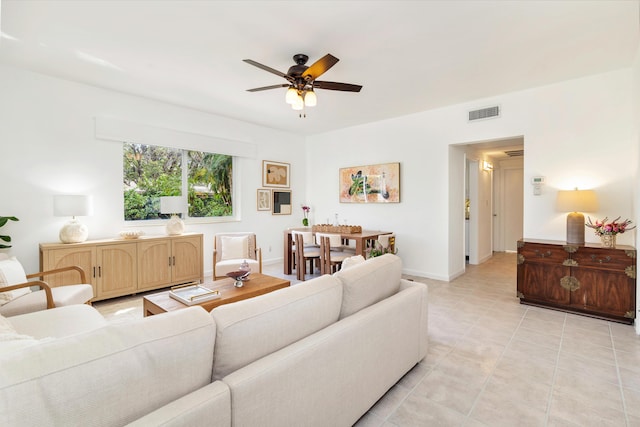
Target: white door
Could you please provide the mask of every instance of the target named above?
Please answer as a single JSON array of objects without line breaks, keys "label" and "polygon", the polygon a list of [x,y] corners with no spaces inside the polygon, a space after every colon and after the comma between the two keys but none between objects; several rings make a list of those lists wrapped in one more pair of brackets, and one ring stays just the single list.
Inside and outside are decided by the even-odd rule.
[{"label": "white door", "polygon": [[504,210],[503,222],[504,230],[504,249],[508,252],[517,252],[517,240],[523,238],[523,184],[524,174],[522,168],[505,168],[502,172],[504,193],[502,195]]}]

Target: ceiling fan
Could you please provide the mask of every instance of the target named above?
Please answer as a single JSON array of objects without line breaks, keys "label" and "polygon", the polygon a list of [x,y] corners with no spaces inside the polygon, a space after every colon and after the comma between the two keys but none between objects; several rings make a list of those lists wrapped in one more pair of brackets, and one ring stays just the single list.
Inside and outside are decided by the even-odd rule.
[{"label": "ceiling fan", "polygon": [[303,110],[305,106],[311,107],[317,105],[317,99],[314,89],[321,89],[352,92],[358,92],[362,89],[362,85],[315,80],[327,71],[340,60],[329,53],[314,63],[310,66],[305,65],[308,60],[308,56],[304,54],[297,54],[292,57],[296,64],[291,66],[286,74],[250,59],[244,59],[243,61],[259,68],[286,79],[289,83],[285,83],[250,89],[246,91],[253,92],[279,88],[288,87],[286,95],[286,102],[292,105],[293,110]]}]

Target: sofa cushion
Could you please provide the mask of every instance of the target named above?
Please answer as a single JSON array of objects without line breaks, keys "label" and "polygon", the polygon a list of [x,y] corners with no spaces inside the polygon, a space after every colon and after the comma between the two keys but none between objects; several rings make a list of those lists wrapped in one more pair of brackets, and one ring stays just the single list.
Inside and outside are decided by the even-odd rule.
[{"label": "sofa cushion", "polygon": [[402,269],[402,263],[400,258],[391,254],[387,254],[370,259],[365,262],[333,274],[343,284],[343,295],[340,319],[344,318],[368,306],[376,303],[398,292],[400,284]]},{"label": "sofa cushion", "polygon": [[[21,283],[27,282],[26,274],[20,262],[15,257],[11,257],[7,259],[0,260],[0,288]],[[24,288],[6,292],[0,292],[0,306],[5,304],[14,299],[31,292],[30,287]]]},{"label": "sofa cushion", "polygon": [[215,331],[215,325],[209,314],[199,307],[191,307],[124,323],[110,324],[92,331],[40,343],[10,354],[0,355],[0,406],[4,405],[11,411],[0,411],[0,425],[124,425],[210,383]]},{"label": "sofa cushion", "polygon": [[341,266],[341,270],[343,270],[352,267],[361,263],[365,262],[365,258],[361,255],[354,255],[343,260]]},{"label": "sofa cushion", "polygon": [[18,333],[11,322],[0,314],[0,354],[10,353],[31,345],[36,344],[38,341],[34,338],[30,336]]},{"label": "sofa cushion", "polygon": [[213,369],[213,380],[221,379],[232,372],[266,355],[278,350],[327,326],[338,320],[342,296],[342,287],[339,281],[328,274],[295,286],[276,291],[257,297],[217,307],[210,312],[216,323],[217,330]]}]

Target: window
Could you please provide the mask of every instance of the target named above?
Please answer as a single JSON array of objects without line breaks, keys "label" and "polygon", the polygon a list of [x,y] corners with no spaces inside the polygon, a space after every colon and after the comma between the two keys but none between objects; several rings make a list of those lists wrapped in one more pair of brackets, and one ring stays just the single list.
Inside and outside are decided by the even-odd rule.
[{"label": "window", "polygon": [[233,156],[196,151],[183,150],[143,144],[124,143],[123,156],[124,219],[128,221],[168,218],[168,215],[160,213],[160,196],[180,196],[187,193],[188,209],[187,217],[229,217],[233,215],[232,185]]}]

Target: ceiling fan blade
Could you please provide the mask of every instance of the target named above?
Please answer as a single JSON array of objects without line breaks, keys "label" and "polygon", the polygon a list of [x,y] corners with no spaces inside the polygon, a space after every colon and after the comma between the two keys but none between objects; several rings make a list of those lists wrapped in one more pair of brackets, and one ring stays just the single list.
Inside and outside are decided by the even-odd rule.
[{"label": "ceiling fan blade", "polygon": [[250,59],[244,59],[243,61],[256,67],[284,78],[290,81],[292,81],[291,77],[277,70],[267,66],[259,63]]},{"label": "ceiling fan blade", "polygon": [[246,90],[249,92],[254,92],[266,90],[279,88],[291,86],[288,84],[277,84],[279,85],[274,85],[263,87],[255,88]]},{"label": "ceiling fan blade", "polygon": [[317,88],[329,90],[343,91],[354,92],[360,92],[363,86],[359,85],[351,84],[335,82],[323,81],[315,81],[313,84],[314,88]]},{"label": "ceiling fan blade", "polygon": [[329,53],[322,58],[317,61],[304,71],[301,76],[308,80],[314,80],[324,73],[336,64],[340,60]]}]

